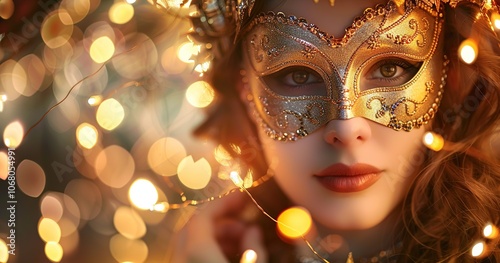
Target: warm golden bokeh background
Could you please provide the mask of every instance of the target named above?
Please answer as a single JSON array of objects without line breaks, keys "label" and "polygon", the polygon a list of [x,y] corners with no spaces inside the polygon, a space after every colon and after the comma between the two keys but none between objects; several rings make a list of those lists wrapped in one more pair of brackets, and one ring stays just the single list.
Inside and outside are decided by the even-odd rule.
[{"label": "warm golden bokeh background", "polygon": [[[192,211],[190,200],[202,200],[221,194],[234,187],[223,168],[219,175],[219,165],[231,166],[231,158],[225,150],[209,142],[194,138],[190,132],[204,117],[203,109],[214,101],[214,90],[199,77],[210,66],[209,61],[196,66],[193,58],[200,50],[199,44],[192,42],[187,33],[191,26],[186,16],[191,10],[177,1],[170,1],[171,8],[158,7],[147,1],[64,0],[60,1],[2,1],[0,5],[0,48],[0,128],[2,139],[0,156],[0,262],[165,262],[167,243],[173,231],[182,226]],[[15,255],[8,255],[9,234],[8,187],[9,148],[14,148],[17,186],[15,193]],[[250,174],[245,179],[250,186],[252,179]]]},{"label": "warm golden bokeh background", "polygon": [[[0,0],[0,134],[2,138],[0,145],[0,262],[70,262],[118,262],[123,263],[166,262],[168,242],[173,232],[182,227],[194,210],[194,205],[206,202],[237,187],[248,188],[255,185],[252,172],[241,168],[221,146],[192,137],[192,131],[204,118],[204,109],[216,100],[214,90],[201,77],[210,66],[210,56],[202,55],[208,61],[201,61],[195,57],[203,48],[188,36],[192,26],[186,16],[196,12],[181,0],[162,0],[170,6],[157,6],[145,0]],[[277,220],[279,233],[288,238],[299,238],[311,229],[311,217],[304,208],[295,207],[283,212]],[[467,39],[458,50],[464,62],[473,63],[477,55],[477,44]],[[423,142],[435,151],[443,148],[443,140],[436,135],[427,134]],[[12,163],[16,170],[15,199],[9,198],[9,168]],[[15,229],[15,255],[9,255],[9,234]],[[485,237],[497,236],[498,228],[488,225],[485,229]],[[12,215],[9,201],[15,201],[15,228],[8,223]],[[472,253],[479,257],[484,251],[484,245],[478,242]],[[494,14],[493,23],[500,29],[500,15]],[[254,256],[250,251],[244,254],[249,263]],[[498,145],[500,140],[498,136],[491,144]],[[233,145],[233,151],[239,152],[238,146]]]}]

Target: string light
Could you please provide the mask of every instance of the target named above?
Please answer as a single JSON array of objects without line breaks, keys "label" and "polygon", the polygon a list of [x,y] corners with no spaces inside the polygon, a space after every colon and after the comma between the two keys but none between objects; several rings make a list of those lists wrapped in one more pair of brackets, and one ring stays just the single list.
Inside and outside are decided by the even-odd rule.
[{"label": "string light", "polygon": [[95,96],[91,96],[88,100],[89,101],[87,101],[90,106],[98,106],[102,101],[102,96],[100,95],[93,95]]},{"label": "string light", "polygon": [[497,30],[500,29],[500,14],[496,12],[494,12],[491,17],[492,23]]}]

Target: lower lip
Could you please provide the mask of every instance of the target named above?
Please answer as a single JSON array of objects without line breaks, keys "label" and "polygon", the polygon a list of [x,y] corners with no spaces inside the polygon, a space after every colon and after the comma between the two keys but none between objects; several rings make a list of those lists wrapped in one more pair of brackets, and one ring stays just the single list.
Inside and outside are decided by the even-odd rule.
[{"label": "lower lip", "polygon": [[321,184],[323,186],[329,190],[336,192],[344,193],[357,192],[364,190],[368,188],[378,181],[380,177],[380,173],[370,173],[372,174],[367,174],[352,176],[318,176],[316,177]]}]

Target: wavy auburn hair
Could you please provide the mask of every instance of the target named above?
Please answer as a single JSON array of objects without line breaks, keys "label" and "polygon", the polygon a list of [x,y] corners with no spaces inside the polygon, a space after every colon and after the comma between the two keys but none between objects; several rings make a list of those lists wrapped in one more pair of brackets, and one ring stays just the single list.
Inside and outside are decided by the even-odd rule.
[{"label": "wavy auburn hair", "polygon": [[[446,4],[444,29],[445,52],[450,60],[447,82],[442,102],[432,124],[432,129],[442,135],[448,141],[446,150],[438,152],[422,151],[422,159],[416,170],[418,174],[405,198],[401,207],[401,224],[402,234],[398,237],[403,243],[404,247],[397,262],[477,262],[469,253],[473,245],[481,237],[483,228],[487,223],[500,224],[500,163],[499,152],[495,153],[491,145],[496,134],[500,134],[500,40],[493,31],[489,20],[482,15],[477,5],[464,1],[453,9]],[[214,61],[206,79],[216,89],[217,99],[210,111],[206,120],[194,133],[200,136],[206,136],[225,146],[226,149],[246,163],[254,170],[254,175],[264,175],[267,169],[254,124],[250,119],[241,100],[238,87],[241,83],[240,66],[241,52],[237,41],[229,53],[221,59]],[[468,38],[474,39],[480,49],[475,63],[467,65],[460,61],[458,54],[458,48],[461,42]],[[500,262],[500,252],[497,244],[491,244],[489,252],[483,262]],[[287,262],[291,258],[282,257],[282,251],[274,258],[271,250],[272,262]],[[256,1],[251,17],[256,15],[262,8],[264,1]],[[238,145],[241,149],[241,154],[236,153],[230,145]],[[266,238],[268,244],[272,244],[274,238]],[[274,235],[274,231],[266,231]]]}]

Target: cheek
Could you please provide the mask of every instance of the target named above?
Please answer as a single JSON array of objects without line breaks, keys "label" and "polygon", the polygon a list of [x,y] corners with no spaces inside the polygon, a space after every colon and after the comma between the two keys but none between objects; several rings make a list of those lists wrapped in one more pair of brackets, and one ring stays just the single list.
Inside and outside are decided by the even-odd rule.
[{"label": "cheek", "polygon": [[401,131],[397,132],[391,132],[390,136],[383,137],[380,141],[380,149],[384,149],[381,154],[385,155],[385,163],[387,171],[383,181],[388,189],[394,191],[401,191],[403,188],[406,192],[410,184],[427,159],[428,151],[422,142],[422,138],[426,130],[422,127],[421,129],[415,129],[410,132]]}]

